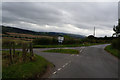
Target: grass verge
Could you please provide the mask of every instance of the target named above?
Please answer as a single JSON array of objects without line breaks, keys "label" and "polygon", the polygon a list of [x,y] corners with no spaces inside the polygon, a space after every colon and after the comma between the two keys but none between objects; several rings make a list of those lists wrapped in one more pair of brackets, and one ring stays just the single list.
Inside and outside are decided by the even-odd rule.
[{"label": "grass verge", "polygon": [[[10,64],[6,65],[9,61],[9,58],[5,59],[3,56],[2,65],[3,63],[2,68],[2,77],[3,79],[16,78],[20,79],[24,78],[28,78],[26,79],[31,78],[39,78],[45,73],[47,68],[49,67],[47,66],[51,66],[52,68],[53,65],[45,59],[43,57],[36,55],[35,56],[35,60],[34,61],[20,62],[15,63],[14,61],[14,64],[8,65]],[[7,51],[2,51],[2,54],[6,53],[5,54],[9,52]]]},{"label": "grass verge", "polygon": [[120,60],[120,51],[116,49],[112,48],[112,47],[113,46],[109,45],[105,47],[105,50],[115,56],[119,58]]},{"label": "grass verge", "polygon": [[42,51],[45,52],[56,53],[60,53],[73,54],[79,54],[79,51],[74,49],[53,49],[49,50]]},{"label": "grass verge", "polygon": [[65,47],[77,47],[86,46],[99,45],[103,43],[88,43],[86,44],[79,44],[67,45],[33,45],[34,48],[52,48]]}]

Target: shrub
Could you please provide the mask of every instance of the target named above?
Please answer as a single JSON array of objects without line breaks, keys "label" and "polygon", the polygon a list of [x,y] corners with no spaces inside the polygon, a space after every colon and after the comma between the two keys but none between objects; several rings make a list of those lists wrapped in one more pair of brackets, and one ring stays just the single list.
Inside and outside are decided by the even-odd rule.
[{"label": "shrub", "polygon": [[113,40],[112,43],[112,47],[117,49],[120,50],[120,38]]},{"label": "shrub", "polygon": [[9,47],[10,47],[10,43],[14,41],[9,40],[5,40],[3,41],[2,42],[2,46]]},{"label": "shrub", "polygon": [[53,39],[47,38],[40,38],[38,39],[34,39],[33,42],[35,45],[46,45],[51,44],[52,40]]},{"label": "shrub", "polygon": [[58,40],[56,38],[52,38],[52,44],[58,44]]}]

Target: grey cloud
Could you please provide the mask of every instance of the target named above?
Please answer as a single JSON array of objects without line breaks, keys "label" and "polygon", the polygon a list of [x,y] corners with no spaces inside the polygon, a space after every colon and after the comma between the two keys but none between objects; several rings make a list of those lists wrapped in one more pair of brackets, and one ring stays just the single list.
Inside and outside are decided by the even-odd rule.
[{"label": "grey cloud", "polygon": [[120,0],[118,3],[118,17],[120,20]]},{"label": "grey cloud", "polygon": [[[42,6],[41,7],[42,3],[35,3],[35,4],[31,3],[3,3],[3,20],[5,16],[6,17],[7,14],[8,18],[12,18],[11,21],[13,18],[13,21],[15,21],[14,19],[24,21],[25,21],[38,24],[43,24],[41,23],[45,24],[49,23],[50,24],[52,22],[56,22],[62,20],[59,18],[60,14],[57,10],[47,7],[49,8]],[[40,4],[38,5],[40,6],[33,6],[36,4]],[[14,17],[12,16],[10,15],[14,15]],[[5,13],[8,12],[10,13]]]},{"label": "grey cloud", "polygon": [[[117,7],[118,7],[117,3],[111,3],[105,2],[100,3],[90,2],[82,3],[84,2],[77,2],[79,3],[72,2],[54,3],[56,2],[51,3],[47,2],[46,3],[42,2],[37,3],[35,2],[14,2],[6,2],[8,3],[3,3],[2,8],[2,13],[3,13],[2,17],[3,21],[2,19],[3,24],[9,25],[9,24],[26,29],[28,28],[32,30],[41,31],[46,31],[65,32],[69,32],[73,33],[78,34],[78,33],[84,35],[89,35],[89,34],[95,25],[99,30],[109,30],[111,33],[109,34],[104,34],[104,35],[100,33],[96,36],[102,36],[106,35],[110,36],[112,33],[111,31],[113,27],[114,23],[115,25],[118,17],[117,12]],[[75,31],[71,29],[67,30],[67,27],[63,25],[71,24],[75,28],[71,27],[77,31],[75,33]],[[84,31],[88,30],[89,32],[88,34],[87,32],[85,33],[79,32],[79,29],[83,29]],[[51,26],[51,28],[45,28],[46,25]],[[55,26],[57,27],[52,27]],[[77,28],[78,30],[75,29]],[[25,23],[22,23],[23,22]],[[52,28],[54,29],[51,29]]]}]

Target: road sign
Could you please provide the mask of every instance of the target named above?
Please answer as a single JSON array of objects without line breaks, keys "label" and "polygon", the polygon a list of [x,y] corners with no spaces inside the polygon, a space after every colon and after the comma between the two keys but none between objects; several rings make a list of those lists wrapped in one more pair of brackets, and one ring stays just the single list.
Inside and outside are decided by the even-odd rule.
[{"label": "road sign", "polygon": [[58,38],[58,42],[61,43],[64,41],[64,37],[60,36]]}]

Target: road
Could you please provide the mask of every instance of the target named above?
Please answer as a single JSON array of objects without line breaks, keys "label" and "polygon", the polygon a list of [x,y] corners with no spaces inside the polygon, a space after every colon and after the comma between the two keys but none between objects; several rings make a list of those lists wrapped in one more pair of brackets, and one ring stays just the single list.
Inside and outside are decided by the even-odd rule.
[{"label": "road", "polygon": [[118,59],[109,53],[104,50],[104,47],[107,45],[94,45],[96,46],[82,47],[71,47],[71,49],[76,49],[80,51],[81,52],[77,55],[69,54],[53,53],[46,53],[42,52],[43,50],[54,49],[52,48],[36,49],[34,49],[34,53],[35,53],[44,57],[49,61],[53,63],[55,66],[55,68],[51,75],[50,74],[49,78],[118,78]]}]

